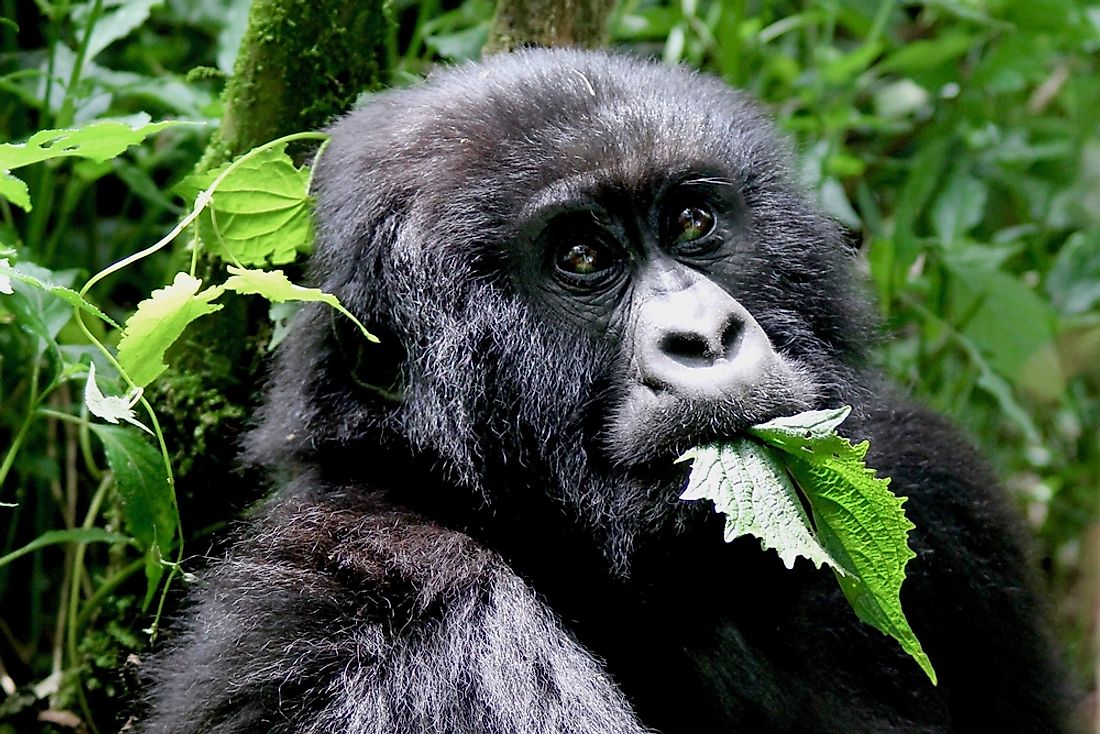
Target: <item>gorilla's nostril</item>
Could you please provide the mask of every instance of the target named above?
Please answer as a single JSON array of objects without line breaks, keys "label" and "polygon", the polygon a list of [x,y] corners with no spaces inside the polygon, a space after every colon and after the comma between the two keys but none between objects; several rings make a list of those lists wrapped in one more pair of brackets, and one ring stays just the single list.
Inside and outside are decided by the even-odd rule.
[{"label": "gorilla's nostril", "polygon": [[663,335],[658,348],[667,355],[679,361],[694,362],[713,359],[714,355],[707,340],[700,334],[688,332],[674,332]]},{"label": "gorilla's nostril", "polygon": [[720,337],[721,351],[721,356],[732,357],[743,334],[743,324],[741,320],[735,316],[731,316],[727,321],[722,329]]}]

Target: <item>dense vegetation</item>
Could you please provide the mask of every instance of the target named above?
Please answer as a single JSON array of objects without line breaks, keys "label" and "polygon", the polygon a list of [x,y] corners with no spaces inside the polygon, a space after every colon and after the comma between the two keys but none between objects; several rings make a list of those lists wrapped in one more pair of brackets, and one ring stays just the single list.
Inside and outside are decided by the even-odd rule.
[{"label": "dense vegetation", "polygon": [[[622,1],[613,12],[611,34],[615,45],[715,72],[766,102],[797,145],[802,178],[862,250],[890,339],[879,350],[883,365],[906,389],[965,426],[994,462],[1029,521],[1069,662],[1083,689],[1095,689],[1100,561],[1100,7],[1081,0],[991,0],[750,2],[746,0]],[[98,0],[0,4],[0,142],[24,142],[38,130],[82,127],[120,119],[135,138],[98,151],[92,144],[112,136],[99,126],[89,139],[48,137],[36,162],[15,169],[13,148],[0,155],[25,187],[0,173],[0,560],[0,731],[70,730],[79,720],[100,731],[116,731],[125,720],[122,698],[145,652],[158,610],[199,564],[186,556],[207,553],[225,523],[262,489],[251,477],[211,478],[204,457],[232,455],[231,433],[244,425],[253,374],[215,391],[195,389],[186,358],[141,383],[152,413],[138,407],[135,419],[154,427],[163,447],[134,425],[108,426],[89,414],[84,396],[90,365],[95,364],[97,386],[119,413],[139,397],[95,343],[117,348],[119,329],[145,298],[191,264],[188,236],[93,283],[79,321],[72,306],[93,275],[159,241],[193,206],[196,168],[224,109],[219,95],[232,68],[249,10],[244,0]],[[387,49],[389,84],[410,84],[436,64],[476,57],[488,35],[494,6],[490,0],[394,0]],[[271,310],[238,309],[264,322],[231,351],[185,334],[181,343],[214,353],[228,373],[255,364],[287,316],[285,304]],[[180,522],[166,481],[169,471],[176,480]],[[162,119],[199,122],[150,127]],[[206,264],[223,283],[222,264]]]}]

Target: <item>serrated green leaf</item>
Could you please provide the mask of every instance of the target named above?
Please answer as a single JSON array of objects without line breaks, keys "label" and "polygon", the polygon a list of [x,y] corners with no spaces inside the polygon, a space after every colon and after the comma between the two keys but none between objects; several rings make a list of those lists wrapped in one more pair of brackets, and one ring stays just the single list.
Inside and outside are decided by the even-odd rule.
[{"label": "serrated green leaf", "polygon": [[681,496],[682,500],[712,499],[716,511],[726,515],[725,541],[729,542],[744,535],[753,535],[759,539],[762,547],[776,550],[787,567],[792,568],[798,556],[809,559],[819,567],[827,564],[845,573],[820,544],[814,534],[796,491],[783,466],[767,448],[745,439],[727,444],[710,444],[698,447],[683,455],[679,460],[693,460],[688,486]]},{"label": "serrated green leaf", "polygon": [[178,516],[173,492],[160,452],[132,428],[92,424],[90,428],[102,443],[108,466],[114,474],[125,526],[145,555],[145,567],[147,582],[145,605],[149,603],[165,571],[161,560],[161,549],[173,546],[178,525]]},{"label": "serrated green leaf", "polygon": [[900,603],[900,591],[905,578],[905,566],[915,555],[908,546],[908,532],[913,529],[902,508],[904,501],[889,490],[889,478],[880,478],[864,462],[869,446],[867,440],[855,445],[834,431],[851,410],[847,406],[834,410],[814,411],[775,420],[750,428],[748,433],[785,454],[784,463],[810,504],[819,542],[847,573],[837,575],[841,588],[861,620],[894,638],[935,683],[935,671],[906,619]]},{"label": "serrated green leaf", "polygon": [[888,490],[889,478],[877,478],[861,461],[867,446],[865,442],[852,449],[862,449],[845,458],[815,456],[811,459],[792,456],[787,466],[810,502],[819,540],[849,573],[837,576],[842,590],[860,619],[894,638],[920,666],[934,684],[938,681],[935,671],[905,616],[900,603],[900,591],[905,578],[905,566],[915,555],[907,544],[908,533],[914,526],[907,520],[902,509],[903,500]]},{"label": "serrated green leaf", "polygon": [[173,284],[153,292],[150,298],[141,302],[136,311],[127,321],[118,349],[118,360],[132,381],[143,388],[149,384],[167,368],[164,358],[167,349],[177,340],[192,321],[221,309],[222,305],[209,303],[220,296],[224,289],[219,286],[212,286],[200,292],[201,281],[183,272],[176,274]]},{"label": "serrated green leaf", "polygon": [[752,427],[749,432],[772,444],[791,442],[791,445],[800,447],[809,446],[808,441],[812,439],[822,440],[841,439],[836,434],[836,430],[851,413],[850,405],[834,409],[808,411],[791,416],[780,417]]},{"label": "serrated green leaf", "polygon": [[317,289],[299,286],[291,282],[281,270],[267,271],[241,268],[230,265],[227,269],[232,274],[223,285],[225,289],[248,295],[259,295],[274,303],[293,302],[322,302],[337,310],[352,320],[369,340],[377,342],[377,338],[370,334],[362,323],[340,303],[336,296]]},{"label": "serrated green leaf", "polygon": [[[844,594],[860,619],[894,638],[935,683],[936,673],[905,617],[899,600],[907,562],[915,556],[908,546],[908,533],[913,527],[902,510],[903,500],[889,490],[889,478],[880,478],[863,463],[870,444],[865,441],[855,445],[835,432],[852,410],[846,406],[837,409],[812,411],[773,420],[748,429],[749,438],[694,448],[681,458],[695,460],[683,499],[713,499],[716,510],[727,514],[726,540],[749,533],[761,539],[762,546],[776,549],[789,568],[798,555],[832,567]],[[809,503],[814,523],[812,528],[801,505],[799,490]]]},{"label": "serrated green leaf", "polygon": [[[308,193],[309,173],[307,167],[297,167],[285,152],[285,143],[259,152],[241,163],[223,179],[213,193],[211,201],[198,220],[199,235],[205,247],[227,262],[243,265],[283,264],[293,261],[299,253],[309,251],[313,240],[312,223]],[[230,164],[217,169],[187,178],[176,187],[177,192],[191,200],[207,189]]]}]

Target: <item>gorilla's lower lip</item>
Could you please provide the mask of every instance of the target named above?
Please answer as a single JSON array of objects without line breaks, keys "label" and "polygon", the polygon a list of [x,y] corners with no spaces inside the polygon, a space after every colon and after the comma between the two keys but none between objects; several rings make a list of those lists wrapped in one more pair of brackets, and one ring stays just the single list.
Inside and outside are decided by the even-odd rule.
[{"label": "gorilla's lower lip", "polygon": [[[734,403],[717,403],[709,401],[701,406],[666,391],[641,386],[625,403],[625,408],[618,421],[613,422],[608,433],[608,445],[621,448],[613,456],[613,462],[622,467],[653,467],[665,465],[671,466],[683,453],[698,445],[712,442],[735,440],[750,423],[740,417],[740,406]],[[621,447],[629,447],[624,452]]]}]

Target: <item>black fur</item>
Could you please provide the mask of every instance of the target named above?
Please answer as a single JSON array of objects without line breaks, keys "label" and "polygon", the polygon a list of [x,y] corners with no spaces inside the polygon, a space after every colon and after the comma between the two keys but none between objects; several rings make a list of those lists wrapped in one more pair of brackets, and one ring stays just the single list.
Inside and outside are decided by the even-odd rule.
[{"label": "black fur", "polygon": [[[896,399],[864,365],[872,323],[841,234],[791,185],[787,157],[764,116],[746,99],[706,76],[612,56],[566,51],[529,51],[439,73],[419,87],[382,94],[338,123],[316,173],[319,225],[313,277],[384,337],[382,346],[368,346],[343,317],[322,306],[307,308],[279,353],[269,396],[248,446],[247,457],[288,479],[252,516],[229,555],[207,570],[181,633],[155,664],[144,732],[577,732],[1061,732],[1063,695],[1012,519],[998,488],[970,447],[939,419]],[[916,527],[903,604],[941,679],[935,688],[892,640],[858,621],[829,574],[800,561],[792,572],[751,538],[723,544],[720,519],[707,508],[677,501],[685,470],[670,460],[693,443],[793,409],[854,405],[845,433],[872,441],[869,463],[890,477]],[[611,301],[586,293],[573,299],[548,284],[532,212],[551,193],[620,212],[640,211],[661,197],[669,174],[683,169],[731,200],[729,251],[681,271],[737,300],[766,333],[784,372],[759,376],[738,400],[681,400],[639,422],[632,397],[638,386],[634,320],[641,286],[623,287]]]}]

